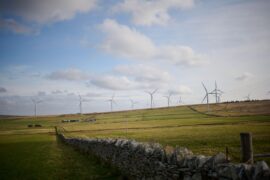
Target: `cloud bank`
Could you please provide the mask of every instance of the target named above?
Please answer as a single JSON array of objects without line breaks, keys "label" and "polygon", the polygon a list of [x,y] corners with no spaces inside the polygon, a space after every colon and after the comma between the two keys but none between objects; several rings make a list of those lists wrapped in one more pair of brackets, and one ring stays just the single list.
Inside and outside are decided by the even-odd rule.
[{"label": "cloud bank", "polygon": [[35,0],[23,0],[25,1],[18,0],[8,1],[10,0],[1,1],[0,10],[5,13],[12,14],[16,16],[21,17],[25,20],[41,24],[50,23],[66,20],[73,18],[77,13],[85,13],[91,10],[96,7],[96,1],[94,0],[52,0],[37,1]]},{"label": "cloud bank", "polygon": [[0,18],[0,29],[3,29],[11,31],[16,34],[31,34],[35,32],[33,29],[18,22],[13,19],[7,18],[9,19]]},{"label": "cloud bank", "polygon": [[249,79],[254,76],[254,75],[248,72],[246,72],[241,75],[236,77],[235,79],[239,81],[245,81]]},{"label": "cloud bank", "polygon": [[3,87],[0,87],[0,93],[4,93],[8,91]]},{"label": "cloud bank", "polygon": [[151,61],[161,60],[174,65],[185,65],[192,66],[199,65],[203,63],[205,58],[203,55],[193,52],[195,51],[190,47],[181,45],[165,45],[159,46],[154,43],[150,38],[134,29],[128,27],[128,26],[120,24],[114,20],[110,19],[106,19],[100,26],[101,30],[104,32],[106,36],[104,41],[100,46],[101,49],[109,53],[125,58],[136,60],[146,61],[153,60]]},{"label": "cloud bank", "polygon": [[51,80],[63,80],[74,81],[87,80],[89,77],[89,75],[85,73],[78,69],[73,68],[69,68],[71,69],[61,70],[55,71],[47,75],[46,77]]},{"label": "cloud bank", "polygon": [[132,16],[132,22],[137,25],[149,26],[154,25],[165,25],[170,21],[171,17],[169,14],[169,10],[174,9],[185,9],[190,8],[194,5],[194,1],[192,0],[147,0],[149,1],[143,0],[124,0],[123,2],[119,3],[113,7],[113,12],[117,12],[118,13],[122,12],[131,14]]}]

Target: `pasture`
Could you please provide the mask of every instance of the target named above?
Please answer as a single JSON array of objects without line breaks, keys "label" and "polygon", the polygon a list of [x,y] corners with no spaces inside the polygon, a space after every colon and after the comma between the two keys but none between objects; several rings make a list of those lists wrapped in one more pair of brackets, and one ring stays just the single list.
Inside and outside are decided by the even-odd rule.
[{"label": "pasture", "polygon": [[[19,177],[25,177],[25,179],[41,179],[45,177],[51,179],[62,177],[65,179],[77,177],[82,178],[90,176],[94,178],[113,179],[119,177],[116,171],[109,167],[103,166],[93,157],[89,156],[85,156],[58,142],[54,134],[54,125],[66,135],[71,137],[94,138],[129,138],[147,142],[158,142],[165,146],[183,146],[188,148],[196,154],[212,155],[218,152],[225,152],[225,147],[229,147],[229,154],[232,160],[238,162],[240,159],[240,132],[251,132],[253,135],[254,154],[270,153],[270,101],[256,101],[251,102],[211,104],[209,113],[206,105],[180,106],[165,108],[148,109],[105,113],[96,113],[80,115],[42,116],[36,118],[32,117],[0,117],[0,175],[1,179],[15,179]],[[61,121],[66,119],[80,119],[82,122],[68,123],[62,123]],[[28,128],[28,124],[39,124],[43,127],[36,127]],[[84,122],[83,120],[89,118],[96,119],[96,122]],[[269,159],[265,158],[269,165]]]},{"label": "pasture", "polygon": [[57,141],[56,136],[53,134],[42,131],[38,134],[37,131],[26,134],[21,133],[17,134],[10,133],[0,135],[0,179],[72,179],[118,179],[120,173],[108,166],[102,165],[100,164],[99,160],[92,156],[86,156],[63,144]]}]

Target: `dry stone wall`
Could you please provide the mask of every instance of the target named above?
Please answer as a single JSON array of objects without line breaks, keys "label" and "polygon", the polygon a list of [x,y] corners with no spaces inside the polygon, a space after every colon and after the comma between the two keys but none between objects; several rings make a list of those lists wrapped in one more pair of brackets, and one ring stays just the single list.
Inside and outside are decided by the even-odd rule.
[{"label": "dry stone wall", "polygon": [[211,157],[200,155],[194,155],[191,151],[186,148],[179,148],[179,147],[168,150],[157,143],[141,143],[133,140],[121,139],[93,139],[67,138],[62,134],[58,134],[59,137],[63,142],[76,148],[83,152],[95,155],[104,161],[119,169],[122,173],[131,179],[155,179],[159,180],[168,179],[199,180],[209,179],[236,180],[270,180],[270,171],[268,166],[263,160],[252,165],[246,164],[237,164],[227,163],[225,155],[221,153]]}]

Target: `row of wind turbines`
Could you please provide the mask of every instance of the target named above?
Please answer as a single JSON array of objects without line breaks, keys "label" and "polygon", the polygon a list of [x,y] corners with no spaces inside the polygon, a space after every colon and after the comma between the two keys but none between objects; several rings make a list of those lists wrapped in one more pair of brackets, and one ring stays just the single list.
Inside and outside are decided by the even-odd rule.
[{"label": "row of wind turbines", "polygon": [[[205,95],[203,99],[202,98],[202,103],[204,103],[206,101],[208,112],[209,110],[209,105],[210,101],[209,100],[209,96],[211,95],[215,97],[215,101],[216,103],[220,103],[221,101],[221,97],[224,92],[218,88],[217,83],[215,80],[215,85],[213,90],[211,91],[208,90],[203,82],[201,83],[205,92]],[[154,95],[157,93],[158,89],[156,89],[152,91],[145,91],[145,93],[149,94],[150,98],[150,108],[152,109],[154,106]],[[82,114],[83,102],[88,102],[92,101],[88,99],[84,99],[81,95],[77,95],[79,96],[79,109],[80,114]],[[117,104],[114,98],[115,98],[115,95],[111,95],[113,96],[109,99],[108,99],[104,101],[109,102],[110,106],[110,111],[113,111],[114,105],[116,105]],[[43,102],[42,100],[32,99],[32,101],[34,105],[34,112],[35,118],[37,115],[37,104]],[[168,95],[164,96],[163,97],[167,99],[167,106],[169,107],[171,102],[171,98],[173,94],[171,91]],[[130,98],[131,108],[132,109],[134,109],[134,106],[140,102],[138,102],[131,99]],[[180,97],[177,103],[182,103],[181,96]],[[250,94],[247,94],[249,95],[245,97],[248,100],[250,100]]]}]

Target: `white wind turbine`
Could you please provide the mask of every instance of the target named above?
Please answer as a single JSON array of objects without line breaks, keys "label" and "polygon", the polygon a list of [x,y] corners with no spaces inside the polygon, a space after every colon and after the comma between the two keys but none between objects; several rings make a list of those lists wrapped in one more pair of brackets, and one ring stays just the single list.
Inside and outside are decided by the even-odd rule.
[{"label": "white wind turbine", "polygon": [[250,92],[248,95],[244,97],[247,101],[250,101],[251,100],[250,96]]},{"label": "white wind turbine", "polygon": [[113,111],[113,104],[117,104],[116,103],[114,99],[114,94],[111,98],[111,99],[106,100],[111,103],[110,104],[111,111]]},{"label": "white wind turbine", "polygon": [[37,115],[37,104],[42,103],[40,102],[44,102],[42,100],[32,99],[32,101],[34,104],[34,112],[35,118]]},{"label": "white wind turbine", "polygon": [[132,109],[134,109],[134,105],[138,103],[139,102],[136,102],[131,99],[130,98],[131,108]]},{"label": "white wind turbine", "polygon": [[215,82],[215,88],[210,94],[216,95],[215,96],[216,103],[219,103],[220,102],[220,98],[221,96],[224,92],[219,89],[218,89],[216,81]]},{"label": "white wind turbine", "polygon": [[151,110],[153,107],[153,96],[157,91],[159,89],[155,89],[155,90],[151,92],[149,91],[144,91],[150,95],[151,103]]},{"label": "white wind turbine", "polygon": [[202,81],[202,85],[205,91],[205,95],[202,101],[202,104],[205,100],[206,98],[207,108],[208,113],[209,111],[209,94],[212,94],[210,93],[209,93],[203,82]]},{"label": "white wind turbine", "polygon": [[170,93],[166,96],[164,96],[167,100],[167,104],[169,108],[170,105],[171,100],[170,99],[172,95],[172,93]]},{"label": "white wind turbine", "polygon": [[179,104],[183,103],[182,100],[181,96],[180,95],[178,102]]},{"label": "white wind turbine", "polygon": [[83,105],[83,102],[88,102],[92,100],[83,99],[81,95],[79,93],[79,104],[80,114],[84,113],[82,111],[83,106],[82,108]]}]

